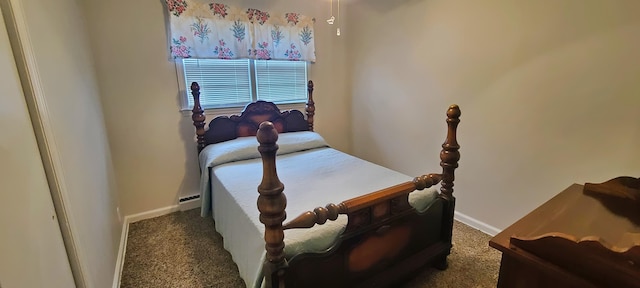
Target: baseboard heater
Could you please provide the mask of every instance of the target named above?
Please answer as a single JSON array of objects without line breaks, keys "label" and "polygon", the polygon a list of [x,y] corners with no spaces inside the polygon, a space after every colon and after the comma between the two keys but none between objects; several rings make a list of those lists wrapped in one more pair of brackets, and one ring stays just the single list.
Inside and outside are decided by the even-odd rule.
[{"label": "baseboard heater", "polygon": [[180,197],[178,203],[180,211],[184,211],[194,209],[201,206],[200,198],[200,194],[195,194],[188,196]]},{"label": "baseboard heater", "polygon": [[196,199],[199,199],[200,197],[200,195],[199,194],[195,194],[193,195],[182,197],[179,198],[179,204],[185,202]]}]

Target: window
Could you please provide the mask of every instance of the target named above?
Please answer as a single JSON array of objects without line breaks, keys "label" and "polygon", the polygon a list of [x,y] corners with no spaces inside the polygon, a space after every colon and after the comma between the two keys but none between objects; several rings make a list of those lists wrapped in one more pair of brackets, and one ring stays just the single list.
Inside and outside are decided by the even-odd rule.
[{"label": "window", "polygon": [[302,61],[262,60],[238,59],[229,60],[210,59],[185,59],[177,63],[179,77],[183,78],[180,85],[184,93],[183,109],[193,109],[193,99],[191,95],[190,86],[192,82],[197,82],[200,86],[200,102],[204,109],[235,107],[242,107],[251,102],[258,100],[271,101],[278,104],[303,103],[307,101],[307,63]]}]

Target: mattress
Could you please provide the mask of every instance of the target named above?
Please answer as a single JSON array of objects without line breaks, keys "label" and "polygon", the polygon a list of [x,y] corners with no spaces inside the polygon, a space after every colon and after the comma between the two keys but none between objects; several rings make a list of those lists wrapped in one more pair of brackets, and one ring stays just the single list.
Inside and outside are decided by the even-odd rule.
[{"label": "mattress", "polygon": [[[224,237],[224,246],[231,254],[247,287],[260,287],[262,280],[261,269],[265,254],[263,237],[264,225],[259,222],[259,213],[256,202],[258,195],[257,189],[262,177],[262,164],[257,148],[258,143],[255,137],[244,137],[233,140],[207,146],[200,155],[201,164],[204,172],[202,183],[203,215],[212,214],[216,224],[216,230]],[[294,132],[281,134],[278,143],[280,147],[277,159],[277,169],[279,177],[285,188],[284,192],[287,198],[287,219],[292,219],[306,211],[331,203],[337,204],[345,200],[414,179],[408,176],[330,148],[318,133],[310,132]],[[305,252],[322,252],[329,249],[346,226],[347,220],[346,215],[340,215],[338,219],[309,229],[293,229],[285,231],[285,254],[287,258]],[[437,191],[433,188],[414,192],[409,195],[409,203],[419,211],[426,208],[437,195]]]}]

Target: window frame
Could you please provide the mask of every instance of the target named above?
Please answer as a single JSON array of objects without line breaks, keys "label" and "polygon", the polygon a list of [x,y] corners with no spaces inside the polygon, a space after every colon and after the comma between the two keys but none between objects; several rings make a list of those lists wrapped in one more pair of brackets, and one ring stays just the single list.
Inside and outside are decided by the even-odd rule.
[{"label": "window frame", "polygon": [[[193,107],[189,105],[189,97],[193,97],[190,88],[191,83],[186,83],[184,67],[183,64],[182,59],[176,59],[174,62],[176,69],[176,76],[178,83],[178,91],[181,105],[180,110],[185,114],[193,109]],[[202,109],[206,112],[213,112],[213,114],[222,115],[227,115],[241,112],[247,104],[252,103],[248,101],[248,103],[223,106],[202,105]],[[257,79],[255,59],[249,59],[249,76],[252,102],[258,101],[257,88]],[[273,102],[282,110],[297,109],[303,111],[308,100],[308,93],[306,99]],[[305,75],[308,83],[309,75],[309,63],[305,63]],[[305,93],[307,93],[306,83],[305,85]]]}]

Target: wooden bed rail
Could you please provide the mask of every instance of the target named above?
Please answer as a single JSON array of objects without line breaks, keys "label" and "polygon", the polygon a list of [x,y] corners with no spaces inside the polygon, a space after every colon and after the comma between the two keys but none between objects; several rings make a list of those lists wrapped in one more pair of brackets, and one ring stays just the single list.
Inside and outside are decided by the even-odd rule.
[{"label": "wooden bed rail", "polygon": [[[200,153],[207,145],[222,141],[231,140],[229,139],[218,140],[212,141],[209,136],[210,131],[205,130],[205,124],[206,118],[200,100],[200,85],[196,82],[192,82],[190,89],[194,101],[194,105],[192,111],[192,116],[193,124],[196,129],[196,134],[198,153]],[[315,104],[313,98],[314,84],[310,79],[307,84],[308,99],[306,105],[306,123],[303,128],[297,130],[303,130],[314,131],[314,126]],[[261,111],[262,107],[254,110],[248,109],[250,106],[260,102],[258,101],[247,105],[239,116],[234,116],[230,117],[224,116],[220,116],[217,118],[225,118],[234,121],[240,122],[245,121],[251,121],[251,119],[244,119],[247,118],[251,118],[260,113],[268,114],[274,110]],[[288,116],[287,112],[283,112],[283,116]],[[262,121],[255,123],[254,128]],[[234,134],[235,137],[247,135],[240,135]],[[279,110],[276,106],[275,110],[278,110],[278,116],[279,114]],[[256,118],[261,118],[259,114]],[[255,129],[254,129],[250,132],[255,132]],[[215,122],[216,118],[211,123]]]},{"label": "wooden bed rail", "polygon": [[[335,221],[339,214],[353,214],[363,209],[371,207],[396,207],[400,208],[398,204],[405,202],[408,194],[416,190],[422,190],[433,186],[441,181],[442,174],[429,174],[417,177],[410,181],[361,196],[344,201],[339,204],[329,204],[324,207],[320,207],[316,208],[312,211],[307,211],[284,225],[282,229],[311,228],[317,224],[322,225],[328,220]],[[402,205],[402,208],[409,208],[409,205]],[[395,209],[398,213],[400,209]],[[382,210],[387,208],[378,208]]]}]

